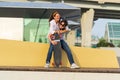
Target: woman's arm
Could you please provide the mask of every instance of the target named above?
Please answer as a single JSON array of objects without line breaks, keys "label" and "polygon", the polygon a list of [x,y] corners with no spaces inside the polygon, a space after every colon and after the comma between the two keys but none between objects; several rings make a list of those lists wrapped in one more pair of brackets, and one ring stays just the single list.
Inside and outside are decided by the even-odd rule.
[{"label": "woman's arm", "polygon": [[56,41],[52,40],[52,38],[53,34],[49,34],[48,37],[49,41],[54,45],[58,44],[57,43]]}]

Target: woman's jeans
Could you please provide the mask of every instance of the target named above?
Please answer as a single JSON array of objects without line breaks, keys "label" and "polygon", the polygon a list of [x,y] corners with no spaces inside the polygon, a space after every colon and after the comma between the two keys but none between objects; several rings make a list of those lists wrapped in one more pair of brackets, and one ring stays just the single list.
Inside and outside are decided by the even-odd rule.
[{"label": "woman's jeans", "polygon": [[[66,42],[64,40],[60,40],[62,49],[67,53],[68,61],[69,59],[70,64],[74,63],[73,57],[70,49]],[[49,48],[47,57],[46,62],[46,63],[50,63],[50,60],[52,56],[52,53],[54,45],[51,43],[50,42],[50,47]]]}]

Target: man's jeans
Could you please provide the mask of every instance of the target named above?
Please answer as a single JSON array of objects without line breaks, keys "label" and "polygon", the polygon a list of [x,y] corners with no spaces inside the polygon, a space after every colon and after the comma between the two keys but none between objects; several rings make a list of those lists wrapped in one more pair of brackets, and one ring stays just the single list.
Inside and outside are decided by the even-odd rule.
[{"label": "man's jeans", "polygon": [[[73,57],[70,49],[66,42],[64,40],[60,40],[62,49],[67,53],[68,61],[69,59],[70,64],[74,63]],[[50,42],[50,47],[49,48],[47,57],[46,62],[46,63],[50,63],[50,60],[52,56],[52,53],[54,45],[51,43]]]}]

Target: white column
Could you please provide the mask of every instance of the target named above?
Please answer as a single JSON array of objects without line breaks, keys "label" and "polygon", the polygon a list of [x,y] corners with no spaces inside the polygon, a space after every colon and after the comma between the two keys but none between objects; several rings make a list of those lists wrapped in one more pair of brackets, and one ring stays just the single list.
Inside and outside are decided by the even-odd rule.
[{"label": "white column", "polygon": [[67,34],[67,38],[66,42],[70,45],[75,45],[75,32],[76,31],[72,30]]},{"label": "white column", "polygon": [[81,46],[84,47],[91,47],[91,33],[93,24],[94,14],[94,10],[93,9],[89,9],[89,10],[83,13],[81,19],[81,23],[82,37],[82,41]]}]

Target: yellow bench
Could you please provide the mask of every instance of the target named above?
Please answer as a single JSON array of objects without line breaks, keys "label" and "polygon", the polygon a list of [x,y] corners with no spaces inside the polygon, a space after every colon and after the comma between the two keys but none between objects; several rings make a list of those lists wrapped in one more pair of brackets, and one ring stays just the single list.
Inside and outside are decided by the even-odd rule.
[{"label": "yellow bench", "polygon": [[[0,66],[38,66],[43,67],[45,65],[45,61],[46,59],[49,46],[49,44],[40,43],[26,42],[11,40],[0,40]],[[78,47],[70,46],[71,50],[73,54],[73,57],[76,63],[77,64],[82,68],[119,68],[119,65],[117,60],[116,55],[114,51],[106,50],[102,50],[98,49],[88,48]],[[65,52],[63,50],[62,57],[62,67],[69,67],[70,65],[67,57]],[[53,64],[53,59],[52,57],[51,64],[52,62]],[[51,65],[52,68],[52,64]]]}]

